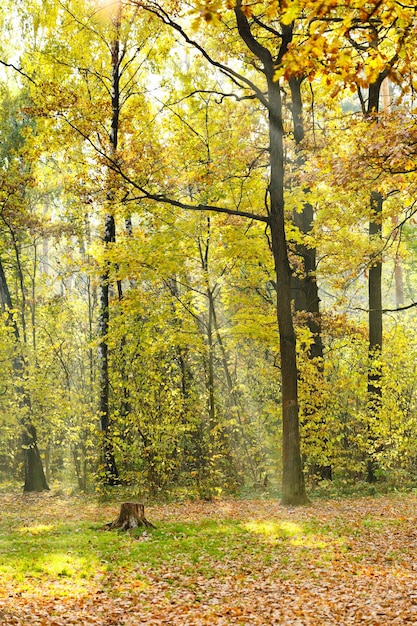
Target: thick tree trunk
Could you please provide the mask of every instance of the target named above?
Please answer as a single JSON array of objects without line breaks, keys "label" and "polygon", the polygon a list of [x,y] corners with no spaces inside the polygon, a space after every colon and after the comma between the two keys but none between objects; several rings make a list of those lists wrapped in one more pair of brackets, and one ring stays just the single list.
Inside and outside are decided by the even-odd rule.
[{"label": "thick tree trunk", "polygon": [[289,262],[285,229],[284,198],[284,156],[283,143],[284,131],[282,117],[282,101],[279,81],[276,80],[276,70],[292,39],[292,27],[282,25],[282,35],[276,62],[269,50],[260,43],[253,35],[247,18],[242,8],[242,1],[238,0],[234,9],[239,33],[246,45],[263,65],[263,72],[267,81],[270,165],[269,200],[269,222],[276,277],[277,293],[277,315],[280,345],[282,412],[282,457],[283,463],[282,486],[282,503],[296,505],[308,502],[306,495],[300,448],[298,393],[298,373],[296,359],[296,338],[291,310],[292,294],[291,284],[292,274]]},{"label": "thick tree trunk", "polygon": [[131,530],[143,526],[149,528],[155,528],[155,526],[145,518],[144,505],[140,503],[127,502],[121,504],[120,512],[118,518],[112,522],[105,525],[103,529],[110,530],[114,529],[127,530]]},{"label": "thick tree trunk", "polygon": [[37,436],[35,427],[31,424],[29,424],[23,427],[23,434],[22,438],[24,455],[24,467],[25,481],[23,489],[26,492],[38,492],[46,490],[49,490],[44,471],[39,451],[37,445]]},{"label": "thick tree trunk", "polygon": [[[294,309],[305,317],[305,321],[311,333],[312,343],[307,353],[309,358],[315,362],[318,378],[323,377],[323,351],[321,319],[316,271],[316,249],[302,244],[296,244],[295,249],[297,256],[301,261],[300,267],[294,272],[292,285],[293,289]],[[295,145],[298,152],[305,135],[304,126],[303,106],[301,92],[302,77],[290,77],[289,82],[291,93],[291,108]],[[294,224],[304,236],[312,232],[313,224],[313,206],[305,199],[301,213],[294,210],[292,218]],[[314,400],[314,404],[304,414],[304,420],[314,419],[315,410],[322,408],[321,392],[318,385],[311,381],[311,396]],[[332,469],[329,464],[321,463],[315,463],[309,467],[312,474],[318,474],[321,478],[332,480]],[[314,442],[315,447],[320,446],[321,456],[326,457],[327,439],[322,436],[319,441]],[[297,158],[297,167],[302,168],[305,159],[298,153]],[[319,425],[321,431],[325,431],[325,424],[323,419]],[[308,189],[305,190],[307,196]]]},{"label": "thick tree trunk", "polygon": [[307,502],[302,465],[300,446],[298,393],[298,373],[296,359],[296,338],[291,309],[292,291],[291,285],[292,275],[288,257],[284,217],[284,170],[282,108],[280,86],[274,79],[275,68],[272,62],[268,68],[269,122],[270,152],[270,164],[271,170],[269,191],[270,195],[270,223],[272,247],[275,268],[277,289],[277,313],[280,343],[283,435],[282,446],[283,473],[282,478],[282,504],[302,504]]}]

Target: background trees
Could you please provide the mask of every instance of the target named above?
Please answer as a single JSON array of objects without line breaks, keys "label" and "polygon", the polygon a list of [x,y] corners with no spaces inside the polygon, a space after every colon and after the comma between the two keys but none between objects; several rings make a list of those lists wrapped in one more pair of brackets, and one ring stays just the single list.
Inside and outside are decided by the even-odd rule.
[{"label": "background trees", "polygon": [[[74,1],[50,4],[45,12],[34,4],[12,14],[25,30],[25,43],[3,53],[12,92],[3,90],[2,221],[0,255],[13,306],[2,292],[4,311],[1,366],[7,379],[13,379],[13,328],[24,344],[25,384],[31,399],[31,424],[36,428],[45,470],[50,479],[72,473],[83,490],[94,483],[129,482],[156,493],[175,485],[209,497],[220,490],[252,485],[263,489],[282,472],[282,500],[289,503],[305,502],[304,473],[378,479],[414,475],[413,309],[415,282],[413,239],[415,180],[414,44],[415,8],[386,2],[357,6],[307,2],[204,4],[191,11],[180,4],[123,2],[108,4]],[[16,440],[16,402],[9,383],[0,397],[4,422],[3,467],[17,475],[21,459]],[[383,335],[367,346],[368,310],[387,314]],[[402,263],[406,309],[398,313],[392,297],[399,258]],[[366,287],[377,266],[382,303],[369,304]],[[390,106],[379,111],[379,88],[384,78],[390,79]],[[369,218],[379,235],[368,238]],[[379,402],[370,401],[369,378]],[[379,214],[373,209],[377,192]]]}]

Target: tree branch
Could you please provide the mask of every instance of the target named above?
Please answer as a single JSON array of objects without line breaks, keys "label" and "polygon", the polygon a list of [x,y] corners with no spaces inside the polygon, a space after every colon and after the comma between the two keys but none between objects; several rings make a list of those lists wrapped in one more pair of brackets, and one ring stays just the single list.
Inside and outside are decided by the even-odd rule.
[{"label": "tree branch", "polygon": [[[417,306],[417,302],[416,302],[411,303],[411,304],[395,308],[389,308],[381,309],[382,314],[383,313],[392,313],[405,311]],[[362,307],[353,307],[351,310],[364,312],[369,313],[370,309]]]},{"label": "tree branch", "polygon": [[126,181],[130,183],[143,194],[142,196],[129,198],[126,202],[136,201],[146,199],[181,208],[181,209],[193,211],[221,213],[236,216],[247,218],[269,224],[269,217],[253,213],[216,206],[215,205],[199,204],[195,205],[184,203],[180,201],[161,194],[154,194],[149,192],[142,188],[123,174],[119,169],[118,172]]},{"label": "tree branch", "polygon": [[241,9],[242,5],[241,0],[237,0],[236,5],[234,8],[238,30],[241,37],[249,49],[258,59],[262,61],[264,68],[272,66],[272,56],[269,50],[258,42],[252,33],[248,19]]},{"label": "tree branch", "polygon": [[36,83],[34,79],[33,79],[20,68],[16,67],[15,65],[11,63],[7,63],[4,61],[0,59],[0,64],[6,67],[11,68],[27,79],[33,84],[36,85]]},{"label": "tree branch", "polygon": [[202,55],[212,66],[217,68],[225,75],[236,85],[242,89],[245,87],[250,88],[256,95],[262,104],[268,108],[269,104],[262,91],[250,80],[226,65],[214,60],[206,50],[197,42],[190,37],[178,23],[174,21],[162,7],[156,3],[150,2],[151,3],[142,2],[139,0],[131,0],[132,4],[136,5],[153,14],[165,24],[176,30],[187,43],[199,51]]}]

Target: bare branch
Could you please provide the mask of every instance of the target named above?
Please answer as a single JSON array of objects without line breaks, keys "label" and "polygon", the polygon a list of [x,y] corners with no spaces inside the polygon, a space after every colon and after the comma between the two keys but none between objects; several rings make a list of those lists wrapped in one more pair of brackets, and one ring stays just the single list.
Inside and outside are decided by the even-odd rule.
[{"label": "bare branch", "polygon": [[154,194],[147,191],[139,186],[119,170],[118,171],[126,181],[131,183],[136,189],[140,190],[143,195],[142,196],[129,198],[128,202],[146,199],[178,207],[185,210],[194,211],[220,213],[247,218],[269,224],[269,217],[253,213],[216,206],[215,205],[199,204],[195,205],[184,203],[180,201],[161,194]]},{"label": "bare branch", "polygon": [[22,70],[22,68],[17,67],[12,63],[7,63],[4,61],[0,59],[0,64],[1,64],[6,67],[11,68],[30,81],[31,83],[36,85],[36,82],[27,74]]},{"label": "bare branch", "polygon": [[[392,313],[405,311],[417,306],[417,302],[416,302],[411,303],[411,304],[395,308],[386,308],[381,310],[382,313]],[[364,312],[369,313],[370,310],[366,308],[360,307],[354,307],[350,310],[360,311]]]}]

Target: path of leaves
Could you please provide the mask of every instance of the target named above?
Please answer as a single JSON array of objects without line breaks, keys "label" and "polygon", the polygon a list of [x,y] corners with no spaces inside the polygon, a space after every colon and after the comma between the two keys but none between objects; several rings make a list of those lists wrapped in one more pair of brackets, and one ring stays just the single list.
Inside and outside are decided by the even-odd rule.
[{"label": "path of leaves", "polygon": [[[0,624],[57,626],[78,624],[108,626],[132,626],[136,624],[186,626],[235,624],[244,625],[332,625],[369,624],[374,626],[417,623],[417,499],[414,495],[383,498],[320,502],[298,509],[283,508],[276,501],[223,501],[147,507],[147,517],[159,526],[173,522],[196,523],[209,519],[221,525],[226,520],[234,520],[254,534],[248,544],[247,533],[242,538],[242,550],[229,549],[225,539],[223,559],[217,561],[212,557],[201,555],[213,562],[191,570],[180,562],[168,562],[155,569],[137,562],[137,571],[143,580],[122,569],[98,572],[93,584],[80,596],[47,593],[41,588],[22,593],[10,586],[0,590]],[[14,507],[15,517],[37,515],[45,522],[58,517],[90,520],[94,522],[109,521],[116,516],[117,506],[99,508],[90,503],[42,495],[38,496],[0,496],[1,511]],[[132,541],[146,541],[146,536]]]}]

